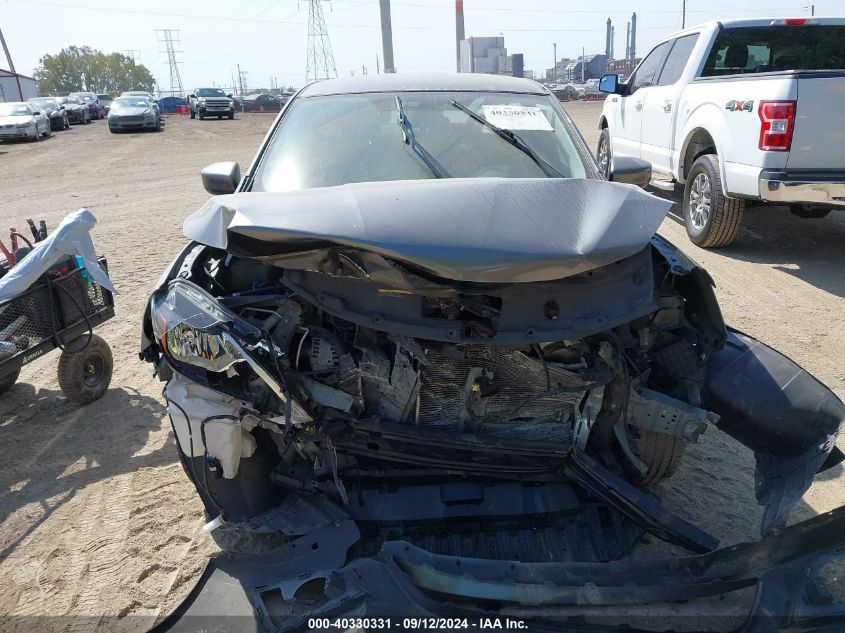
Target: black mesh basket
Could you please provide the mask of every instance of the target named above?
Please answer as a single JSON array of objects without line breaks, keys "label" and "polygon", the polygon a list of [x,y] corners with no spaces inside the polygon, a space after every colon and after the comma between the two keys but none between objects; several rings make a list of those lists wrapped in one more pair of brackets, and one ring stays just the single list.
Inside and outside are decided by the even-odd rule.
[{"label": "black mesh basket", "polygon": [[[0,371],[6,364],[13,363],[19,365],[28,362],[27,353],[49,341],[55,346],[73,337],[80,328],[86,332],[88,328],[100,323],[113,315],[113,298],[110,292],[95,282],[86,269],[76,266],[75,262],[69,259],[55,267],[24,292],[13,298],[0,303]],[[107,270],[106,260],[102,257],[99,261],[102,269]]]}]

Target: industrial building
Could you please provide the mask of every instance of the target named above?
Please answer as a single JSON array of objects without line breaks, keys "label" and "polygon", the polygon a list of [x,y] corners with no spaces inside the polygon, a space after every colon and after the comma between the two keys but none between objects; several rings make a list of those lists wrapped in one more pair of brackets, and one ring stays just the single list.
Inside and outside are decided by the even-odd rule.
[{"label": "industrial building", "polygon": [[37,97],[38,93],[37,84],[34,78],[9,71],[0,69],[0,102],[24,101],[30,98]]},{"label": "industrial building", "polygon": [[507,63],[507,50],[504,43],[504,37],[470,37],[460,41],[460,72],[496,74],[505,74]]},{"label": "industrial building", "polygon": [[570,82],[580,82],[601,77],[606,71],[608,59],[607,55],[601,54],[595,54],[580,57],[566,65],[563,71],[563,75],[558,80]]}]

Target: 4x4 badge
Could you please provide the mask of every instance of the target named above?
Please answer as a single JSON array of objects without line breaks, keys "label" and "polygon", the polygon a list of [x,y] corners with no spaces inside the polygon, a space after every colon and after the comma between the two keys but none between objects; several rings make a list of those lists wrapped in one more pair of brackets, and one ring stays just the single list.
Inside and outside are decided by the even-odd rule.
[{"label": "4x4 badge", "polygon": [[754,103],[753,99],[752,101],[731,100],[726,104],[725,109],[729,111],[743,111],[752,112]]}]

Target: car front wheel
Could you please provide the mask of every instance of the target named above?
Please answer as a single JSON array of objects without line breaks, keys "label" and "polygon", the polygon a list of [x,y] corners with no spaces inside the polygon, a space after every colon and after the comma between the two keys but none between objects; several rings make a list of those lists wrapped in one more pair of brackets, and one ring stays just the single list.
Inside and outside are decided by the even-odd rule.
[{"label": "car front wheel", "polygon": [[745,204],[744,200],[729,197],[725,195],[719,170],[718,156],[711,154],[699,156],[693,164],[686,179],[683,201],[683,214],[686,231],[694,244],[706,248],[726,246],[733,241],[739,229]]}]

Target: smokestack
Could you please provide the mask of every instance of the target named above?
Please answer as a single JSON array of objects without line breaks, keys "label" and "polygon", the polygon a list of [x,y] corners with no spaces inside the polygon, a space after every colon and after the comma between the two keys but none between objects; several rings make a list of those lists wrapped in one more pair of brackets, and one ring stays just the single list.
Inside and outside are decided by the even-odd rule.
[{"label": "smokestack", "polygon": [[461,73],[460,43],[465,37],[464,15],[463,6],[463,0],[456,0],[455,6],[456,14],[456,57],[457,71]]},{"label": "smokestack", "polygon": [[615,33],[615,26],[612,26],[611,29],[610,51],[609,55],[609,59],[614,59],[614,55]]},{"label": "smokestack", "polygon": [[637,17],[635,11],[632,15],[631,24],[631,30],[630,53],[630,58],[635,60],[636,56],[636,23]]},{"label": "smokestack", "polygon": [[610,18],[607,18],[606,25],[606,40],[605,55],[609,58],[611,54],[610,52],[611,48],[611,33],[612,27]]},{"label": "smokestack", "polygon": [[395,73],[392,39],[392,31],[390,7],[390,0],[380,0],[380,10],[384,64],[384,73]]},{"label": "smokestack", "polygon": [[625,59],[630,59],[630,21],[626,25],[626,36],[625,55]]}]

